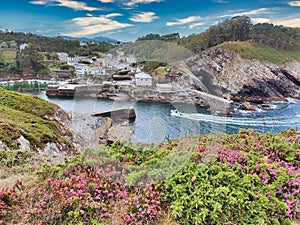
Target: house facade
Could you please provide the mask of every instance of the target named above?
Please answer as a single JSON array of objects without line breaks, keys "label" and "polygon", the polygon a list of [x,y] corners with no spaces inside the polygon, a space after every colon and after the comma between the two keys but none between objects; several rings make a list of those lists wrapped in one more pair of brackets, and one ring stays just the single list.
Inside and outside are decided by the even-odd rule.
[{"label": "house facade", "polygon": [[152,86],[152,78],[149,74],[142,72],[138,73],[135,76],[135,82],[136,86]]}]

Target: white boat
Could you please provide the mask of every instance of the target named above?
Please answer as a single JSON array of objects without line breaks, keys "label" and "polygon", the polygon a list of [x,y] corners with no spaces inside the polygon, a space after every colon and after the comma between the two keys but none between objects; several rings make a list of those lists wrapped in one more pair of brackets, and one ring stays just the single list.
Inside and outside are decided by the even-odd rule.
[{"label": "white boat", "polygon": [[176,110],[171,110],[171,115],[174,116],[179,116],[179,117],[183,115],[182,113],[175,109]]}]

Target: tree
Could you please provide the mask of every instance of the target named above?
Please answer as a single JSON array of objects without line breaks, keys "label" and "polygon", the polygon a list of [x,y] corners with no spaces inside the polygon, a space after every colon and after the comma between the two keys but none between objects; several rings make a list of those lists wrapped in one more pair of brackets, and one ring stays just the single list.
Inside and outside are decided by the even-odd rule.
[{"label": "tree", "polygon": [[46,67],[42,64],[43,58],[43,57],[39,52],[39,47],[35,45],[28,45],[21,53],[21,59],[20,63],[22,67],[28,67],[33,69],[33,71],[37,73],[37,72]]}]

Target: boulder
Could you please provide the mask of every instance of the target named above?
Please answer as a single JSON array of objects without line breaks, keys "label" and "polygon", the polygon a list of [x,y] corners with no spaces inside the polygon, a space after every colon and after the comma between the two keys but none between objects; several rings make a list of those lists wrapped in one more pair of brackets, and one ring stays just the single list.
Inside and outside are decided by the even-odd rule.
[{"label": "boulder", "polygon": [[277,108],[273,105],[269,104],[260,104],[259,106],[262,108],[269,110],[273,110],[271,109]]},{"label": "boulder", "polygon": [[111,143],[117,140],[130,141],[131,141],[131,137],[132,137],[134,133],[134,129],[133,127],[119,124],[115,126],[112,126],[109,130],[107,136],[109,137],[107,138],[109,143]]},{"label": "boulder", "polygon": [[31,149],[31,147],[30,142],[21,135],[20,138],[17,139],[17,141],[19,144],[19,149],[22,150],[30,151]]},{"label": "boulder", "polygon": [[7,149],[7,145],[0,140],[0,150],[6,150]]},{"label": "boulder", "polygon": [[40,154],[54,156],[63,157],[65,155],[61,148],[60,148],[58,144],[54,143],[52,143],[48,142],[45,147],[42,151],[40,149],[39,152]]},{"label": "boulder", "polygon": [[257,106],[253,105],[248,102],[244,102],[240,104],[239,107],[244,110],[254,111],[258,111],[259,110]]},{"label": "boulder", "polygon": [[95,133],[96,137],[100,138],[99,139],[99,143],[102,144],[107,144],[107,134],[109,130],[112,126],[112,119],[108,117],[105,117],[102,122],[96,130]]}]

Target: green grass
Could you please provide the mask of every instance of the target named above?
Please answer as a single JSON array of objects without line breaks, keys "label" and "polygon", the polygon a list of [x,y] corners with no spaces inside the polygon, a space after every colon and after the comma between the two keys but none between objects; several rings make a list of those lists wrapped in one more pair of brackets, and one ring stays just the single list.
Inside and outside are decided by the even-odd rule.
[{"label": "green grass", "polygon": [[0,59],[2,59],[3,63],[6,64],[10,64],[14,62],[15,61],[16,53],[17,52],[11,51],[1,51],[0,54]]},{"label": "green grass", "polygon": [[13,149],[18,149],[18,144],[16,140],[22,135],[29,141],[34,150],[44,147],[46,143],[50,142],[59,143],[66,143],[69,147],[69,144],[62,133],[61,128],[58,122],[49,120],[43,118],[44,115],[54,117],[58,108],[59,107],[53,104],[35,97],[32,97],[13,92],[0,88],[0,140],[5,143],[9,147]]},{"label": "green grass", "polygon": [[36,116],[41,117],[46,115],[50,116],[54,116],[59,107],[56,105],[52,103],[50,103],[37,97],[33,97],[17,93],[17,92],[8,91],[0,86],[0,106],[4,106],[23,112],[32,114]]},{"label": "green grass", "polygon": [[229,49],[234,51],[239,54],[240,54],[241,57],[249,59],[255,59],[279,64],[283,64],[290,61],[296,60],[300,60],[300,51],[285,51],[277,50],[268,46],[257,43],[251,42],[227,42],[221,44],[216,47],[219,47]]}]

